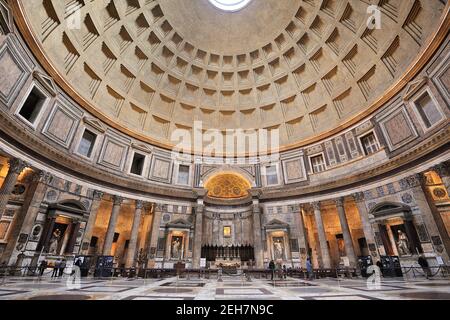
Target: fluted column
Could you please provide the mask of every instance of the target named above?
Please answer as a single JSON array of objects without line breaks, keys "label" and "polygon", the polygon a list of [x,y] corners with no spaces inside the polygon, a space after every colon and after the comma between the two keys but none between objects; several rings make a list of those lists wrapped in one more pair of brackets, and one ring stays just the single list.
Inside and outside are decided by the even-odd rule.
[{"label": "fluted column", "polygon": [[[308,243],[306,237],[306,233],[303,215],[303,209],[304,211],[303,205],[299,205],[299,211],[295,213],[294,217],[296,225],[298,229],[298,235],[300,251],[302,250],[300,249],[304,249],[307,256]],[[306,259],[302,259],[301,264],[302,262],[302,267],[306,267]],[[307,257],[302,257],[305,258]]]},{"label": "fluted column", "polygon": [[111,255],[111,251],[114,238],[115,230],[122,203],[123,203],[123,198],[119,196],[113,196],[113,207],[110,218],[106,234],[102,252],[104,256],[107,256]]},{"label": "fluted column", "polygon": [[322,267],[327,269],[332,267],[331,266],[331,261],[329,249],[327,244],[327,240],[323,222],[321,214],[320,202],[314,202],[313,201],[312,206],[314,210],[314,215],[318,232],[319,239],[321,252],[322,263]]},{"label": "fluted column", "polygon": [[11,194],[17,182],[19,176],[26,167],[28,166],[26,162],[16,158],[8,159],[9,170],[7,175],[0,189],[0,217],[2,216],[5,210],[9,200]]},{"label": "fluted column", "polygon": [[83,237],[82,245],[82,249],[81,251],[84,255],[88,254],[91,240],[97,217],[99,208],[104,194],[102,192],[95,190],[93,194],[93,199],[90,210],[90,214],[85,229]]},{"label": "fluted column", "polygon": [[364,235],[365,237],[370,254],[375,261],[379,261],[379,256],[377,250],[376,242],[373,230],[370,222],[369,215],[364,199],[364,192],[359,192],[352,195],[355,201],[359,214],[363,228]]},{"label": "fluted column", "polygon": [[151,227],[151,232],[149,236],[150,240],[148,246],[148,258],[153,261],[156,257],[157,253],[157,247],[158,243],[160,226],[161,222],[162,214],[162,205],[160,204],[155,204],[154,207],[153,217]]},{"label": "fluted column", "polygon": [[137,199],[136,203],[134,216],[133,221],[129,243],[127,253],[125,266],[126,268],[130,268],[135,266],[135,259],[136,253],[137,241],[142,214],[143,205],[144,205],[143,201]]},{"label": "fluted column", "polygon": [[[431,207],[435,205],[432,202],[431,196],[428,195],[424,189],[424,183],[425,177],[421,174],[415,174],[400,181],[401,185],[404,190],[410,190],[413,194],[417,207],[422,216],[431,237],[434,238],[433,245],[435,246],[444,246],[442,255],[446,263],[449,263],[450,247],[450,239],[441,215],[436,209]],[[441,241],[441,245],[437,243]]]},{"label": "fluted column", "polygon": [[194,269],[200,268],[201,250],[202,245],[203,229],[203,221],[204,207],[203,198],[197,200],[197,203],[195,221],[194,239],[193,248],[193,258],[192,265]]},{"label": "fluted column", "polygon": [[345,246],[345,250],[351,267],[355,267],[357,264],[357,258],[355,252],[353,243],[350,230],[346,216],[345,212],[344,203],[344,198],[337,198],[335,202],[337,209],[341,227],[344,239]]},{"label": "fluted column", "polygon": [[17,250],[17,246],[20,234],[30,235],[36,219],[39,213],[45,214],[47,209],[45,205],[42,203],[47,189],[47,185],[51,180],[51,176],[48,172],[40,171],[33,174],[32,182],[28,188],[24,203],[15,220],[9,236],[11,240],[8,243],[4,249],[0,263],[6,262],[8,265],[13,264],[20,252]]},{"label": "fluted column", "polygon": [[253,233],[254,249],[254,253],[256,268],[260,269],[264,269],[263,252],[262,234],[261,221],[261,210],[258,198],[254,197],[253,202]]}]

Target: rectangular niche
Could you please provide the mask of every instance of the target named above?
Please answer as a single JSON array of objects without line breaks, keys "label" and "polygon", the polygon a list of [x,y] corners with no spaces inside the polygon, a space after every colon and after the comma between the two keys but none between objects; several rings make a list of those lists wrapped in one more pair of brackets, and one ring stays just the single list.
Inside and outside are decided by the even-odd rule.
[{"label": "rectangular niche", "polygon": [[31,88],[28,92],[20,107],[16,110],[16,115],[23,121],[34,128],[36,127],[42,114],[45,107],[50,99],[45,93],[44,90],[39,87],[34,83]]}]

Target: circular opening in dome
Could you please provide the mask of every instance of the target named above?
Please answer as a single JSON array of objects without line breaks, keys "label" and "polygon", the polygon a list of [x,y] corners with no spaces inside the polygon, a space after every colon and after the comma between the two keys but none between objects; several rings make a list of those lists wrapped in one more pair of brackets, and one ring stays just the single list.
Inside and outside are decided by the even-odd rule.
[{"label": "circular opening in dome", "polygon": [[242,9],[249,4],[252,0],[209,0],[209,2],[219,9],[225,11],[231,12],[240,10]]}]

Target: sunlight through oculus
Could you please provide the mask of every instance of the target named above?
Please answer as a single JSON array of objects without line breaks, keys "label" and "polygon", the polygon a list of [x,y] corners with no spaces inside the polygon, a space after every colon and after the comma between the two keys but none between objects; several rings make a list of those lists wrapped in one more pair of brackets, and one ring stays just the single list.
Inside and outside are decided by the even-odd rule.
[{"label": "sunlight through oculus", "polygon": [[252,0],[209,0],[209,2],[213,4],[216,7],[222,10],[231,12],[233,11],[237,11],[243,8],[249,4]]}]

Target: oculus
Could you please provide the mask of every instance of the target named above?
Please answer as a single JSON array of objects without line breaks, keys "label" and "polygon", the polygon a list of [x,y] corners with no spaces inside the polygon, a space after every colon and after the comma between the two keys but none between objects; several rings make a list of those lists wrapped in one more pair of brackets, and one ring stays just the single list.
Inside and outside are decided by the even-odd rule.
[{"label": "oculus", "polygon": [[233,11],[238,11],[242,9],[248,5],[251,1],[252,0],[209,0],[209,2],[219,9],[224,11],[235,12]]}]

